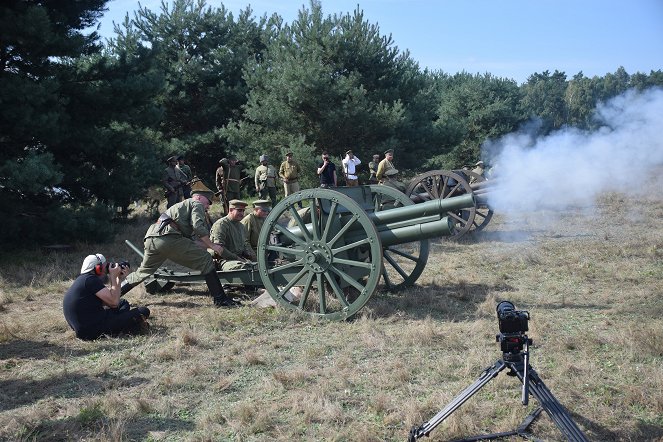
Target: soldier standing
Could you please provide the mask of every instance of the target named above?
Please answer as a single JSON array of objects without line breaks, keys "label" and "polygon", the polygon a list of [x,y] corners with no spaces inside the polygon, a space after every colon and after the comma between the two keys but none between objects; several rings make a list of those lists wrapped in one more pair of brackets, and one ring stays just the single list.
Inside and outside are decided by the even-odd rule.
[{"label": "soldier standing", "polygon": [[385,157],[378,165],[376,173],[376,178],[379,183],[383,183],[384,178],[387,171],[391,169],[396,169],[393,164],[394,149],[389,149],[384,152]]},{"label": "soldier standing", "polygon": [[379,162],[379,154],[374,154],[372,158],[372,161],[368,164],[370,174],[369,179],[369,184],[377,184],[378,182],[377,177],[376,179],[377,170]]},{"label": "soldier standing", "polygon": [[217,255],[221,260],[220,269],[225,271],[243,269],[251,261],[255,261],[256,257],[248,241],[246,231],[241,221],[244,217],[245,209],[248,204],[243,201],[235,199],[229,202],[229,213],[215,222],[212,227],[210,235],[213,242],[224,245],[223,250]]},{"label": "soldier standing", "polygon": [[[483,161],[480,160],[475,164],[475,168],[471,171],[474,173],[478,175],[479,176],[483,176],[484,172],[484,165]],[[470,185],[478,180],[474,177],[471,177],[470,181]]]},{"label": "soldier standing", "polygon": [[239,199],[240,197],[241,173],[241,169],[238,161],[235,156],[230,156],[229,161],[228,170],[226,178],[226,195],[228,200]]},{"label": "soldier standing", "polygon": [[228,163],[226,158],[222,158],[219,162],[219,166],[216,171],[215,178],[216,186],[218,190],[216,193],[219,197],[224,209],[224,214],[228,214],[228,201],[225,189],[225,170]]},{"label": "soldier standing", "polygon": [[254,209],[253,212],[245,216],[241,221],[245,228],[250,246],[255,254],[257,255],[257,248],[260,231],[264,223],[265,219],[269,214],[272,208],[270,201],[262,199],[264,200],[256,200],[253,204]]},{"label": "soldier standing", "polygon": [[281,165],[279,171],[279,175],[284,184],[284,191],[286,197],[293,193],[297,192],[301,189],[298,180],[301,169],[297,162],[293,158],[293,152],[286,152],[286,160]]},{"label": "soldier standing", "polygon": [[267,155],[260,155],[260,165],[256,168],[254,180],[255,182],[255,188],[258,193],[260,199],[266,199],[268,195],[273,206],[277,203],[276,186],[276,170],[273,166],[269,164],[269,159]]},{"label": "soldier standing", "polygon": [[186,164],[184,155],[180,155],[177,157],[178,163],[177,167],[183,175],[186,181],[186,183],[182,187],[183,194],[183,198],[186,199],[190,198],[191,194],[191,187],[190,183],[193,179],[193,175],[190,167]]},{"label": "soldier standing", "polygon": [[176,167],[177,163],[177,159],[174,155],[167,159],[168,166],[164,171],[162,181],[166,190],[167,204],[167,208],[169,208],[183,199],[183,194],[182,187],[187,181],[181,171]]},{"label": "soldier standing", "polygon": [[342,164],[343,170],[346,180],[347,186],[350,187],[358,186],[359,183],[357,173],[357,166],[361,164],[361,161],[355,156],[351,150],[346,151],[346,157],[342,160]]},{"label": "soldier standing", "polygon": [[[150,226],[144,238],[144,254],[140,267],[134,272],[127,276],[126,283],[121,288],[121,294],[125,294],[134,287],[155,273],[167,259],[186,267],[199,271],[204,276],[215,306],[221,307],[226,306],[231,307],[239,304],[226,296],[217,274],[212,258],[206,250],[207,247],[220,255],[225,251],[223,245],[210,241],[210,231],[206,215],[214,196],[213,192],[201,182],[195,185],[192,191],[192,197],[174,205],[159,217],[158,221]],[[199,240],[193,240],[194,234]]]}]

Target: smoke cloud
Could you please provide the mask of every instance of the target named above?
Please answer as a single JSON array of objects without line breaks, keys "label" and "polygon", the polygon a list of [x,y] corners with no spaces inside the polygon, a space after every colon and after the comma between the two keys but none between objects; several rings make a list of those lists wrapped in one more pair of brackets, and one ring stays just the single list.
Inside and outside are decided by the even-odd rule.
[{"label": "smoke cloud", "polygon": [[[631,90],[597,107],[593,118],[601,125],[597,131],[589,132],[571,128],[557,131],[543,137],[536,137],[533,126],[495,141],[488,141],[482,147],[484,159],[494,166],[493,176],[499,180],[498,190],[489,194],[489,203],[496,213],[505,214],[514,211],[534,211],[543,209],[562,211],[570,207],[591,206],[600,194],[610,191],[620,191],[630,194],[643,192],[646,186],[653,186],[647,180],[663,162],[663,90],[658,87],[641,92]],[[659,179],[659,187],[655,192],[662,192]]]}]

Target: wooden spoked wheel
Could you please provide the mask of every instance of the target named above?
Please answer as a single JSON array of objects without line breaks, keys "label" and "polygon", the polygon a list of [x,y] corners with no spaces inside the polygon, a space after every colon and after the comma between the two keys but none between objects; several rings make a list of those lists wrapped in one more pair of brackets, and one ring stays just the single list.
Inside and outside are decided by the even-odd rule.
[{"label": "wooden spoked wheel", "polygon": [[[422,273],[428,260],[429,250],[429,240],[419,241],[383,247],[383,261],[382,276],[384,284],[389,291],[396,291],[413,285]],[[375,212],[401,207],[414,204],[412,200],[402,193],[394,188],[382,185],[370,185]]]},{"label": "wooden spoked wheel", "polygon": [[[444,199],[473,193],[466,179],[457,173],[445,170],[435,170],[417,176],[410,181],[405,193],[409,198],[417,202],[429,201],[435,199]],[[448,216],[455,221],[455,226],[451,238],[458,238],[465,234],[473,227],[476,214],[476,206],[458,211],[454,211],[446,212]]]},{"label": "wooden spoked wheel", "polygon": [[[493,210],[486,204],[481,204],[477,203],[476,207],[476,211],[475,218],[472,225],[470,229],[470,233],[473,231],[481,231],[490,221],[493,215]],[[487,180],[484,176],[471,171],[463,171],[469,178],[468,182],[482,182]]]},{"label": "wooden spoked wheel", "polygon": [[[334,320],[346,319],[362,308],[376,289],[381,275],[382,265],[382,247],[377,230],[365,211],[352,199],[338,192],[328,189],[308,189],[289,196],[277,204],[266,219],[258,241],[258,262],[260,277],[266,289],[274,300],[282,306],[313,316]],[[304,217],[298,210],[300,203],[308,208],[308,216]],[[294,220],[293,227],[284,227],[283,222],[288,219]],[[310,216],[310,224],[303,221]]]}]

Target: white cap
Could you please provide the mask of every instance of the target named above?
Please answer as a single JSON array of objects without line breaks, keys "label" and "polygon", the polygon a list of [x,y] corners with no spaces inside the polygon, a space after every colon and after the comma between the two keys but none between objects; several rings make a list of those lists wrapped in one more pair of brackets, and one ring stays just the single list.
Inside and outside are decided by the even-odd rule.
[{"label": "white cap", "polygon": [[93,271],[96,265],[102,265],[102,266],[106,264],[106,258],[101,254],[95,254],[93,255],[88,255],[84,260],[81,269],[81,274]]}]

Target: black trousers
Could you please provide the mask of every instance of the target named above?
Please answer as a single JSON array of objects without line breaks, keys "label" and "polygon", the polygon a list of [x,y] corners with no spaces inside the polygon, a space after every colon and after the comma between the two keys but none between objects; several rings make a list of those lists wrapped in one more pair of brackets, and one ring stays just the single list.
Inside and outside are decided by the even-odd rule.
[{"label": "black trousers", "polygon": [[136,308],[130,309],[111,309],[105,310],[103,316],[100,316],[99,321],[92,326],[85,327],[75,331],[78,338],[85,340],[93,340],[104,334],[112,335],[122,333],[134,334],[140,332],[142,321],[140,311]]}]

